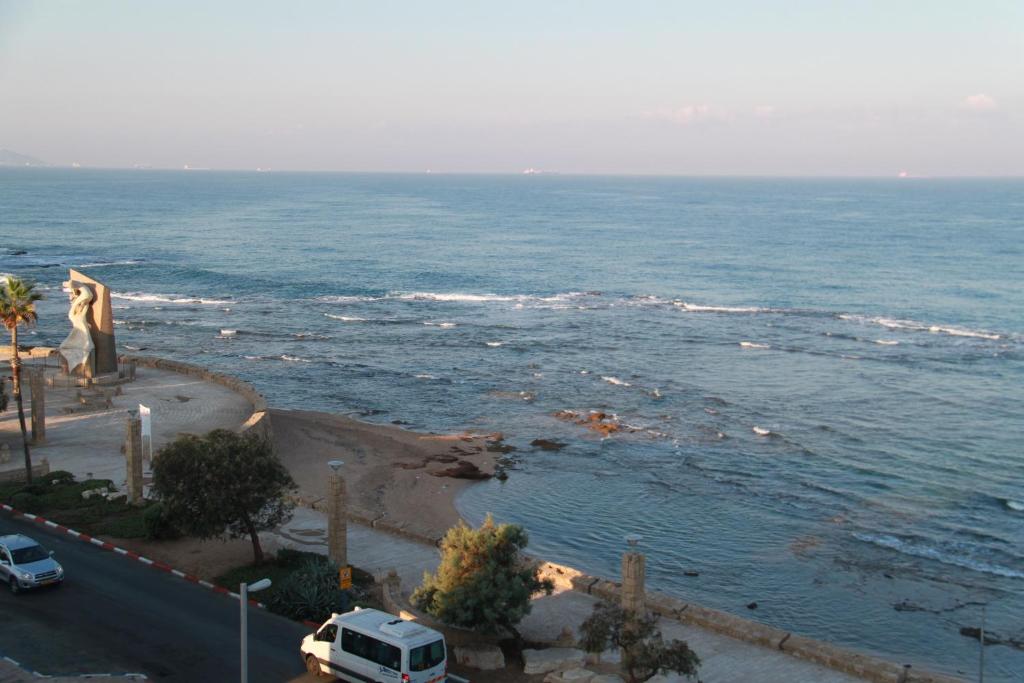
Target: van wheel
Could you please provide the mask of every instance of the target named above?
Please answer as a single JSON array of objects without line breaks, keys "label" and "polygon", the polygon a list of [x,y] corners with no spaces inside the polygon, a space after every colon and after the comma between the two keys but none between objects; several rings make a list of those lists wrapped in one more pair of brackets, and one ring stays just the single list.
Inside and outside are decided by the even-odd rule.
[{"label": "van wheel", "polygon": [[16,579],[12,576],[9,583],[10,590],[12,594],[17,594],[20,592],[20,588]]},{"label": "van wheel", "polygon": [[318,660],[314,655],[311,654],[306,656],[305,660],[307,672],[318,677],[323,676],[322,668]]}]

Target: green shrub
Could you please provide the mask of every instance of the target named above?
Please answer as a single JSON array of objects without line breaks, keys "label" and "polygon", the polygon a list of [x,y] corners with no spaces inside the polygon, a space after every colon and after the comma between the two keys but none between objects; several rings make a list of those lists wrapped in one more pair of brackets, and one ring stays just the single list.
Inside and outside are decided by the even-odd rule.
[{"label": "green shrub", "polygon": [[42,505],[38,496],[26,490],[23,490],[12,495],[10,499],[10,505],[15,508],[23,512],[36,514],[42,511]]},{"label": "green shrub", "polygon": [[336,567],[323,558],[306,557],[301,566],[286,577],[268,599],[267,606],[271,611],[293,619],[320,622],[325,621],[334,612],[343,612],[348,610],[351,600],[349,594],[338,587],[338,572]]},{"label": "green shrub", "polygon": [[172,540],[180,537],[181,533],[169,518],[162,504],[158,502],[146,508],[142,516],[142,520],[144,529],[144,535],[147,539],[158,540]]},{"label": "green shrub", "polygon": [[36,482],[42,485],[47,485],[52,486],[69,484],[74,482],[75,478],[73,474],[67,471],[60,470],[56,470],[36,479]]},{"label": "green shrub", "polygon": [[106,520],[97,527],[97,534],[124,538],[142,538],[147,537],[147,531],[143,510],[132,508],[121,516]]}]

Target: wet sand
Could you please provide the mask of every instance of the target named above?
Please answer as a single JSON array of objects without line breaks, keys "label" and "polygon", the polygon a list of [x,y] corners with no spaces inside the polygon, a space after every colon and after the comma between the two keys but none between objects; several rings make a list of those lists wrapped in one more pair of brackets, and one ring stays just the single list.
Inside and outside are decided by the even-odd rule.
[{"label": "wet sand", "polygon": [[316,507],[322,506],[330,471],[327,462],[334,459],[343,460],[350,516],[357,521],[374,521],[415,536],[437,539],[461,520],[454,503],[456,496],[475,479],[452,476],[458,469],[466,476],[487,477],[494,474],[499,453],[487,450],[500,442],[501,434],[463,434],[441,435],[412,432],[395,426],[373,424],[334,414],[309,411],[271,410],[275,447],[279,457],[297,483],[301,502]]}]

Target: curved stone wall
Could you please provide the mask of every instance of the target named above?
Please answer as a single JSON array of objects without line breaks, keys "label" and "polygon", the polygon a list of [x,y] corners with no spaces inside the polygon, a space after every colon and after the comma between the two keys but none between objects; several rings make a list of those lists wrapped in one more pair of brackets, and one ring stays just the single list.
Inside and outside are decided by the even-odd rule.
[{"label": "curved stone wall", "polygon": [[253,405],[253,413],[237,431],[244,433],[252,431],[269,439],[273,437],[271,422],[266,400],[252,385],[235,377],[187,363],[146,356],[121,355],[120,362],[133,363],[140,367],[148,367],[172,372],[219,384],[241,395]]}]

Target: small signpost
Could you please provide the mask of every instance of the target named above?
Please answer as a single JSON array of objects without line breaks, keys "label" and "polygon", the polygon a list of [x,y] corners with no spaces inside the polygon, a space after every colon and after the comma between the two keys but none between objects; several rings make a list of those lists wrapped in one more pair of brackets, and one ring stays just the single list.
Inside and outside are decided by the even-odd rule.
[{"label": "small signpost", "polygon": [[339,588],[342,590],[348,590],[352,588],[352,570],[351,566],[346,566],[339,568]]}]

